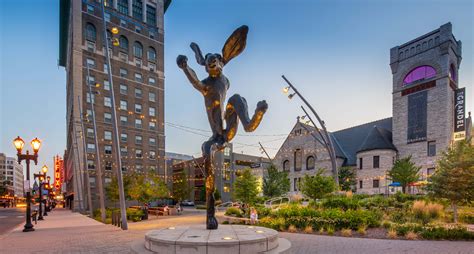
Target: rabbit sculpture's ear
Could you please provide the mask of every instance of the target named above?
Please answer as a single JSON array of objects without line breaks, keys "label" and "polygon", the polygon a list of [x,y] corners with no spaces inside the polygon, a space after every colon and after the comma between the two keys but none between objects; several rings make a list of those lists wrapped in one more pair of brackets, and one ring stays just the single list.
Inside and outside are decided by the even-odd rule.
[{"label": "rabbit sculpture's ear", "polygon": [[194,51],[197,63],[204,66],[205,64],[205,60],[199,47],[196,43],[192,42],[190,45],[191,49]]},{"label": "rabbit sculpture's ear", "polygon": [[222,50],[223,62],[225,64],[227,64],[230,60],[238,55],[245,49],[248,30],[248,26],[244,25],[234,31],[230,37],[227,40]]}]

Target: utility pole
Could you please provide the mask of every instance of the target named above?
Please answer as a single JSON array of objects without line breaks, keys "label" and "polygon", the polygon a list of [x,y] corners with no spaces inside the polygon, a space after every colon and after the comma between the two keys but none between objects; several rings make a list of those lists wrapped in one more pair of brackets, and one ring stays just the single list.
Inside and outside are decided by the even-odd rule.
[{"label": "utility pole", "polygon": [[121,214],[121,227],[124,231],[128,229],[126,210],[125,196],[123,182],[122,167],[122,163],[120,149],[120,141],[119,136],[116,110],[115,95],[113,83],[112,73],[111,62],[109,51],[110,38],[108,38],[106,25],[105,14],[105,1],[101,0],[101,4],[103,27],[103,35],[105,39],[105,53],[107,64],[107,71],[110,84],[111,88],[111,97],[112,111],[111,109],[112,117],[113,131],[115,139],[113,139],[115,144],[115,150],[117,161],[118,166],[117,171],[117,177],[119,192],[119,199]]},{"label": "utility pole", "polygon": [[265,154],[272,165],[273,165],[273,161],[270,157],[266,150],[262,145],[261,142],[258,142],[258,145],[259,143],[261,149]]},{"label": "utility pole", "polygon": [[[102,169],[101,165],[100,156],[97,134],[97,129],[95,111],[95,100],[91,100],[91,107],[92,119],[94,134],[94,138],[96,150],[95,157],[96,155],[96,171],[97,183],[97,187],[99,191],[99,203],[101,215],[101,220],[104,224],[106,219],[105,202],[103,183],[102,174]],[[87,78],[88,92],[92,95],[90,80],[90,75],[89,66],[87,63]]]}]

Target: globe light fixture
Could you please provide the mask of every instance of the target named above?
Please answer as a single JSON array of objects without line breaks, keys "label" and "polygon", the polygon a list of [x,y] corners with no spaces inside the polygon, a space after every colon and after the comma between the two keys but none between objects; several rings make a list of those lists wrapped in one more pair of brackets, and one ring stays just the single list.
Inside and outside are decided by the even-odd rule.
[{"label": "globe light fixture", "polygon": [[31,141],[31,145],[33,149],[34,153],[38,153],[39,150],[41,146],[41,141],[37,138],[36,138]]},{"label": "globe light fixture", "polygon": [[21,152],[24,146],[25,142],[18,136],[18,137],[14,139],[13,143],[15,147],[18,152],[18,153],[22,153]]},{"label": "globe light fixture", "polygon": [[42,168],[42,172],[45,173],[48,171],[48,168],[45,164]]},{"label": "globe light fixture", "polygon": [[288,85],[287,87],[283,88],[283,93],[286,94],[289,92],[290,88]]},{"label": "globe light fixture", "polygon": [[117,27],[113,27],[111,30],[112,33],[114,34],[118,34],[119,33],[119,29]]}]

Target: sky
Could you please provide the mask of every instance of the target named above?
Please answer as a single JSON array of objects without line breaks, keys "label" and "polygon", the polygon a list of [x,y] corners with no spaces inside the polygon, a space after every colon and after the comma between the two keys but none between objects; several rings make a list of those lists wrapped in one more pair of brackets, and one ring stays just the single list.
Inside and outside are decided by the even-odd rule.
[{"label": "sky", "polygon": [[[249,105],[249,111],[253,112],[258,101],[264,99],[268,102],[269,108],[259,128],[254,133],[245,133],[241,126],[234,142],[234,151],[260,155],[257,143],[261,142],[271,156],[275,154],[299,116],[303,114],[300,108],[302,101],[296,98],[290,100],[281,92],[285,84],[280,75],[284,74],[310,102],[331,131],[338,130],[392,116],[392,80],[389,62],[389,49],[436,29],[448,22],[452,23],[454,36],[463,43],[463,57],[459,72],[460,87],[467,87],[467,111],[473,111],[474,51],[474,0],[416,0],[412,1],[348,0],[323,1],[311,0],[242,0],[238,1],[224,0],[173,0],[165,16],[165,95],[166,151],[199,156],[201,143],[208,139],[209,127],[202,97],[189,83],[175,61],[178,54],[187,55],[191,66],[202,80],[206,75],[205,70],[196,63],[189,45],[193,41],[199,44],[203,53],[219,53],[225,41],[234,29],[244,24],[250,27],[245,51],[225,66],[224,72],[231,82],[228,97],[236,93],[245,97]],[[58,66],[59,0],[1,0],[0,6],[0,151],[12,157],[16,153],[11,142],[18,134],[28,142],[36,136],[43,141],[38,166],[31,169],[36,172],[44,163],[53,169],[53,155],[63,155],[66,144],[66,74],[64,68]]]}]

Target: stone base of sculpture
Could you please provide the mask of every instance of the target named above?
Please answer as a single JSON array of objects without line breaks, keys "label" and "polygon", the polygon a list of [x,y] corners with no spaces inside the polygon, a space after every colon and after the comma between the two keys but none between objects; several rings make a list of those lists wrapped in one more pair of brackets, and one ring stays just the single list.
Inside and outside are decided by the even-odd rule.
[{"label": "stone base of sculpture", "polygon": [[272,229],[254,226],[236,225],[221,225],[217,230],[208,230],[204,226],[187,226],[173,227],[149,231],[145,236],[145,239],[134,243],[131,248],[133,253],[138,253],[181,254],[191,253],[196,254],[205,254],[209,253],[218,254],[255,254],[259,253],[270,254],[277,254],[275,253],[287,254],[291,253],[291,244],[288,240],[278,237],[278,232]]}]

